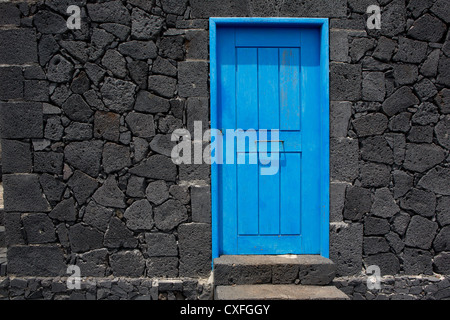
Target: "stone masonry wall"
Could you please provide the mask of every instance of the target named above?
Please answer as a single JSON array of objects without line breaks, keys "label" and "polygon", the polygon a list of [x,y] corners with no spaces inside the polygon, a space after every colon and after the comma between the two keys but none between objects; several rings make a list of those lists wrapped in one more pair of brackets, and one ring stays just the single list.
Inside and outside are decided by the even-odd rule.
[{"label": "stone masonry wall", "polygon": [[331,64],[330,71],[331,119],[331,237],[330,241],[331,257],[338,265],[338,276],[356,275],[369,265],[379,265],[382,275],[450,274],[450,169],[449,164],[450,134],[450,34],[447,27],[450,22],[448,1],[411,1],[394,0],[378,2],[382,6],[380,30],[366,30],[361,14],[369,1],[348,1],[350,19],[331,19]]},{"label": "stone masonry wall", "polygon": [[[382,275],[448,275],[450,271],[450,32],[450,8],[446,0],[343,0],[329,1],[209,0],[157,0],[67,1],[48,0],[0,4],[0,82],[2,155],[5,207],[6,240],[8,248],[8,276],[16,277],[44,277],[67,276],[66,269],[69,264],[78,264],[84,277],[123,277],[141,280],[167,278],[197,281],[209,277],[211,268],[210,173],[208,165],[175,165],[170,158],[172,132],[178,128],[192,129],[194,120],[209,122],[208,18],[214,16],[253,16],[326,17],[330,19],[330,168],[330,257],[337,265],[342,288],[347,286],[346,277],[360,277],[369,265],[380,265]],[[81,30],[67,30],[67,5],[79,5],[82,10]],[[368,30],[366,8],[374,3],[381,6],[381,30]]]},{"label": "stone masonry wall", "polygon": [[[211,234],[209,196],[209,166],[175,165],[169,157],[172,149],[171,134],[176,128],[186,127],[195,120],[201,120],[208,126],[208,19],[191,19],[187,3],[182,1],[165,1],[157,5],[152,1],[129,0],[92,3],[84,1],[44,1],[33,3],[1,3],[0,58],[0,86],[5,212],[8,275],[18,277],[65,277],[68,264],[81,267],[81,277],[177,278],[196,283],[202,278],[209,278],[211,271]],[[70,3],[82,7],[82,29],[71,31],[66,26],[66,9]]]}]

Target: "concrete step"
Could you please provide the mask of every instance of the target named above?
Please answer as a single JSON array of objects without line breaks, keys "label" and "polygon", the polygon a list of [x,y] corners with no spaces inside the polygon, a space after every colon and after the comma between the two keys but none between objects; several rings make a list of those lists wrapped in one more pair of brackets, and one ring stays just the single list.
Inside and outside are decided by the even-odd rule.
[{"label": "concrete step", "polygon": [[287,285],[260,284],[262,285],[248,285],[226,286],[218,286],[215,288],[214,297],[215,300],[349,300],[348,296],[334,286],[318,286],[296,285],[293,284]]},{"label": "concrete step", "polygon": [[335,278],[336,266],[331,260],[318,255],[225,255],[218,258],[214,259],[214,281],[216,286],[254,284],[291,284],[295,283],[305,285],[327,285]]}]

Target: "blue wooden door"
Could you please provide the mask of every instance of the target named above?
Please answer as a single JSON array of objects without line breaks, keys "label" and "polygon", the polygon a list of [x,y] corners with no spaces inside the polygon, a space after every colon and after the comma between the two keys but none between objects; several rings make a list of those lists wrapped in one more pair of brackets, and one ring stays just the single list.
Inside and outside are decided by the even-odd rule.
[{"label": "blue wooden door", "polygon": [[[321,138],[320,125],[320,33],[318,29],[229,27],[218,30],[217,64],[218,76],[218,127],[225,133],[227,129],[240,129],[244,134],[241,138],[238,131],[236,140],[248,138],[243,147],[233,142],[234,161],[219,167],[221,254],[320,254],[320,145]],[[260,149],[263,141],[272,141],[272,135],[250,139],[244,133],[249,130],[279,130],[278,145],[279,170],[275,174],[267,175],[261,174],[266,162]],[[224,141],[225,151],[230,142]]]}]

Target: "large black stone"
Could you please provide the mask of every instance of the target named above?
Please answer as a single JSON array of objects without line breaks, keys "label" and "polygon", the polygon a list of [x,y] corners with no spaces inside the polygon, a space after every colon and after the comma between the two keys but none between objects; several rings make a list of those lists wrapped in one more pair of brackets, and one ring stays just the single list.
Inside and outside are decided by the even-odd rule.
[{"label": "large black stone", "polygon": [[[362,266],[363,226],[361,223],[353,223],[351,224],[332,224],[330,227],[330,259],[337,264],[336,276],[347,276],[360,274]],[[352,242],[352,245],[347,245]]]},{"label": "large black stone", "polygon": [[445,226],[450,224],[450,197],[446,196],[445,196],[438,198],[436,207],[437,221],[439,222],[440,226]]},{"label": "large black stone", "polygon": [[330,67],[330,97],[332,100],[345,101],[358,101],[361,97],[361,64],[354,64],[332,63]]},{"label": "large black stone", "polygon": [[450,67],[450,58],[448,58],[444,56],[442,56],[439,61],[437,83],[441,84],[448,88],[450,85],[450,71],[449,73]]},{"label": "large black stone", "polygon": [[450,274],[450,253],[446,252],[442,252],[434,258],[433,265],[434,265],[434,269],[437,273],[442,274]]},{"label": "large black stone", "polygon": [[207,62],[199,61],[188,61],[179,63],[178,70],[178,81],[179,79],[178,88],[178,92],[181,97],[209,97],[208,84],[208,71],[209,67]]},{"label": "large black stone", "polygon": [[166,98],[170,98],[174,97],[175,94],[177,81],[174,78],[161,75],[151,75],[148,79],[148,87],[149,91],[153,92],[156,94]]},{"label": "large black stone", "polygon": [[162,8],[164,12],[178,15],[183,15],[186,9],[188,0],[163,0],[161,2]]},{"label": "large black stone", "polygon": [[178,257],[151,257],[146,261],[147,271],[147,277],[163,277],[174,278],[178,277],[178,271],[179,261]]},{"label": "large black stone", "polygon": [[404,31],[405,27],[406,19],[406,15],[405,0],[394,0],[384,7],[382,11],[382,27],[380,31],[382,35],[390,37],[395,36]]},{"label": "large black stone", "polygon": [[363,242],[364,243],[363,247],[363,251],[365,255],[370,255],[387,252],[389,251],[389,245],[387,241],[384,237],[364,237]]},{"label": "large black stone", "polygon": [[449,251],[450,249],[450,226],[446,226],[440,230],[433,243],[433,248],[434,248],[436,252]]},{"label": "large black stone", "polygon": [[447,29],[445,24],[439,19],[434,17],[429,14],[425,14],[415,21],[407,33],[409,36],[417,40],[432,42],[439,42],[444,35]]},{"label": "large black stone", "polygon": [[0,102],[0,135],[3,139],[42,138],[43,136],[43,111],[41,103],[22,102],[12,103]]},{"label": "large black stone", "polygon": [[403,209],[410,210],[425,217],[430,217],[434,216],[435,212],[436,202],[436,198],[434,193],[430,191],[426,191],[414,188],[401,200],[400,204]]},{"label": "large black stone", "polygon": [[45,173],[62,174],[63,166],[63,157],[64,157],[63,153],[51,152],[34,152],[34,172]]},{"label": "large black stone", "polygon": [[139,250],[134,250],[132,251],[122,251],[112,254],[109,259],[110,264],[114,275],[118,277],[120,276],[129,277],[142,277],[145,267],[145,261],[142,254]]},{"label": "large black stone", "polygon": [[61,55],[56,55],[50,60],[47,72],[47,79],[53,82],[60,83],[64,83],[68,82],[72,77],[74,71],[74,67],[71,62],[70,62]]},{"label": "large black stone", "polygon": [[110,1],[108,2],[87,4],[87,9],[89,17],[95,22],[109,22],[122,24],[126,25],[130,25],[130,15],[126,7],[122,3],[121,1]]},{"label": "large black stone", "polygon": [[30,173],[32,170],[32,164],[30,144],[28,143],[12,140],[2,139],[1,142],[2,147],[1,148],[2,156],[1,160],[2,168],[1,168],[3,173]]},{"label": "large black stone", "polygon": [[344,219],[347,219],[356,221],[361,219],[364,214],[369,212],[372,204],[371,194],[370,190],[356,186],[347,188],[344,206],[344,210],[343,215]]},{"label": "large black stone", "polygon": [[381,273],[382,276],[387,275],[393,275],[397,274],[400,270],[400,264],[398,258],[392,253],[379,253],[381,254],[372,255],[364,259],[365,263],[367,266],[374,265],[379,266]]},{"label": "large black stone", "polygon": [[6,67],[0,67],[0,99],[3,100],[22,98],[23,94],[23,83],[24,79],[22,73],[22,68],[15,66],[10,66]]},{"label": "large black stone", "polygon": [[180,36],[172,36],[170,37],[166,37],[162,38],[158,47],[159,51],[159,53],[162,57],[167,58],[174,60],[180,61],[184,59],[185,54],[184,49],[184,38]]},{"label": "large black stone", "polygon": [[115,177],[112,175],[107,178],[107,179],[101,187],[94,193],[93,198],[97,203],[106,207],[119,208],[125,208],[126,206],[124,201],[125,197],[123,193],[119,188],[116,181]]},{"label": "large black stone", "polygon": [[101,248],[102,248],[103,244],[103,233],[102,233],[94,228],[88,226],[81,223],[79,223],[70,227],[69,232],[69,236],[70,244],[72,251],[79,253]]},{"label": "large black stone", "polygon": [[88,140],[92,139],[93,132],[93,128],[91,124],[82,123],[76,122],[72,122],[70,125],[65,128],[65,139],[68,141],[81,141]]},{"label": "large black stone", "polygon": [[49,277],[62,276],[66,275],[66,266],[64,262],[64,255],[62,250],[60,247],[51,245],[45,246],[14,246],[9,248],[7,252],[8,266],[8,275],[25,276],[32,276]]},{"label": "large black stone", "polygon": [[330,166],[331,178],[336,180],[352,182],[357,177],[359,172],[358,168],[359,168],[358,162],[359,154],[358,142],[356,139],[342,138],[338,139],[332,138],[330,141]]},{"label": "large black stone", "polygon": [[383,163],[388,164],[393,164],[394,160],[393,151],[383,136],[375,136],[373,137],[369,137],[361,141],[361,146],[360,150],[362,159],[368,161]]},{"label": "large black stone", "polygon": [[394,55],[393,60],[395,61],[399,61],[407,63],[421,63],[426,57],[428,44],[425,42],[413,40],[407,38],[401,37],[399,39],[399,45],[397,53]]},{"label": "large black stone", "polygon": [[389,233],[390,229],[389,223],[386,219],[370,216],[365,219],[364,224],[364,235],[384,235],[388,233]]},{"label": "large black stone", "polygon": [[122,221],[116,217],[110,219],[107,231],[106,231],[104,239],[104,246],[108,248],[134,248],[137,246],[138,242],[137,238],[134,237],[132,231],[130,231]]},{"label": "large black stone", "polygon": [[4,196],[4,207],[6,212],[46,212],[50,211],[50,206],[43,194],[39,182],[39,175],[29,174],[12,175],[8,174],[3,176]]},{"label": "large black stone", "polygon": [[126,61],[122,55],[117,51],[112,49],[109,50],[108,49],[102,59],[102,65],[113,73],[113,75],[119,78],[124,78],[127,74]]},{"label": "large black stone", "polygon": [[98,186],[98,182],[94,179],[88,175],[78,170],[76,170],[68,182],[68,186],[71,188],[75,198],[80,205],[84,204],[89,197],[94,193]]},{"label": "large black stone", "polygon": [[437,223],[426,218],[417,215],[412,217],[405,235],[405,244],[408,246],[427,250],[431,248],[432,242],[436,234],[438,227]]},{"label": "large black stone", "polygon": [[445,158],[445,151],[440,147],[433,144],[410,144],[412,143],[406,145],[406,153],[405,157],[404,166],[407,170],[418,172],[423,172],[429,169],[442,162]]},{"label": "large black stone", "polygon": [[439,114],[437,106],[436,107],[433,103],[427,102],[422,102],[424,103],[420,104],[418,109],[412,118],[412,122],[416,124],[423,125],[435,124],[437,122],[439,118]]},{"label": "large black stone", "polygon": [[145,233],[145,241],[147,245],[148,249],[148,257],[174,257],[178,256],[178,247],[177,242],[173,234],[156,233]]},{"label": "large black stone", "polygon": [[56,178],[52,175],[48,174],[42,174],[39,179],[39,181],[46,197],[48,201],[52,202],[56,202],[60,201],[66,186],[63,182]]},{"label": "large black stone", "polygon": [[132,57],[134,59],[140,60],[153,59],[157,57],[157,47],[153,41],[140,41],[134,40],[132,41],[125,42],[119,45],[118,49],[121,54]]},{"label": "large black stone", "polygon": [[95,113],[94,120],[94,138],[103,138],[107,140],[112,141],[118,142],[120,133],[119,130],[120,122],[120,118],[119,114],[114,113],[110,112],[105,112],[99,111]]},{"label": "large black stone", "polygon": [[161,180],[160,180],[149,183],[146,189],[146,196],[149,201],[156,205],[160,205],[161,204],[169,198],[169,191],[166,182]]},{"label": "large black stone", "polygon": [[104,232],[107,228],[110,220],[114,213],[114,209],[104,207],[94,202],[96,201],[90,201],[86,208],[85,212],[83,216],[83,221],[87,224],[96,228]]},{"label": "large black stone", "polygon": [[57,204],[54,208],[49,214],[49,218],[55,219],[59,221],[69,222],[73,222],[76,221],[77,216],[77,212],[75,207],[75,203],[72,197]]},{"label": "large black stone", "polygon": [[63,110],[66,115],[71,119],[75,121],[87,122],[94,113],[89,106],[80,95],[76,94],[70,96],[63,105]]},{"label": "large black stone", "polygon": [[391,168],[387,165],[367,162],[363,164],[362,163],[360,172],[361,184],[364,187],[386,187],[389,185]]},{"label": "large black stone", "polygon": [[141,90],[137,95],[136,102],[134,108],[137,111],[148,113],[157,113],[161,112],[163,113],[167,112],[170,108],[170,104],[168,100],[157,96],[152,94],[147,91]]},{"label": "large black stone", "polygon": [[154,39],[160,32],[163,26],[163,19],[157,16],[148,14],[144,11],[135,7],[132,11],[131,18],[132,22],[131,29],[131,34],[132,38],[142,40],[147,40]]},{"label": "large black stone", "polygon": [[379,217],[386,218],[390,218],[400,211],[400,210],[394,199],[392,194],[388,188],[377,189],[375,193],[374,200],[371,210],[371,214]]},{"label": "large black stone", "polygon": [[148,65],[146,62],[142,61],[132,61],[127,64],[127,66],[131,79],[138,85],[140,89],[146,89],[147,87],[148,69]]},{"label": "large black stone", "polygon": [[211,194],[209,186],[205,187],[196,187],[192,186],[191,189],[191,199],[192,221],[195,222],[206,223],[211,224]]},{"label": "large black stone", "polygon": [[211,226],[207,224],[193,223],[191,224],[183,224],[178,227],[180,258],[180,265],[179,270],[180,276],[208,276],[211,269]]},{"label": "large black stone", "polygon": [[152,229],[154,225],[153,216],[153,212],[151,204],[145,199],[141,199],[136,201],[130,206],[126,210],[124,216],[126,220],[126,224],[129,229],[136,231],[138,230],[143,231],[148,231]]},{"label": "large black stone", "polygon": [[166,157],[162,155],[154,155],[140,164],[130,169],[129,172],[138,176],[155,179],[159,179],[169,181],[175,181],[177,174],[177,168],[170,158]]},{"label": "large black stone", "polygon": [[168,200],[160,206],[154,209],[154,217],[156,226],[159,230],[167,232],[173,229],[179,225],[179,224],[187,221],[188,217],[186,208],[177,200]]},{"label": "large black stone", "polygon": [[104,277],[108,266],[108,253],[107,249],[103,248],[94,250],[81,254],[77,257],[76,264],[80,268],[80,272],[82,276],[87,277]]},{"label": "large black stone", "polygon": [[47,214],[41,213],[34,213],[25,215],[22,219],[24,228],[27,238],[28,244],[38,244],[51,243],[56,241],[55,228],[51,220]]},{"label": "large black stone", "polygon": [[38,61],[36,34],[34,30],[30,28],[19,28],[15,29],[4,29],[0,30],[0,42],[2,45],[2,49],[0,52],[0,64],[21,64],[34,63]]},{"label": "large black stone", "polygon": [[382,106],[384,111],[388,116],[392,116],[400,112],[404,111],[408,108],[414,105],[419,103],[418,98],[414,95],[409,87],[404,86],[394,92],[390,97],[385,100]]},{"label": "large black stone", "polygon": [[135,101],[134,94],[135,96],[136,85],[131,82],[113,78],[107,77],[104,83],[100,90],[102,94],[104,103],[107,105],[110,110],[120,113],[131,110]]},{"label": "large black stone", "polygon": [[154,119],[153,115],[134,112],[127,114],[125,120],[130,128],[134,136],[144,138],[150,138],[155,136],[155,130]]},{"label": "large black stone", "polygon": [[99,141],[85,141],[81,142],[73,142],[67,145],[64,151],[65,159],[68,163],[72,165],[76,168],[91,176],[95,177],[99,174],[100,168],[100,164],[102,149],[103,142]]},{"label": "large black stone", "polygon": [[131,165],[130,151],[129,147],[113,143],[105,143],[103,150],[102,162],[104,170],[108,173],[119,171],[122,169]]},{"label": "large black stone", "polygon": [[426,189],[442,195],[450,195],[450,169],[441,166],[437,166],[431,170],[424,176],[419,180],[418,186],[422,187]]}]

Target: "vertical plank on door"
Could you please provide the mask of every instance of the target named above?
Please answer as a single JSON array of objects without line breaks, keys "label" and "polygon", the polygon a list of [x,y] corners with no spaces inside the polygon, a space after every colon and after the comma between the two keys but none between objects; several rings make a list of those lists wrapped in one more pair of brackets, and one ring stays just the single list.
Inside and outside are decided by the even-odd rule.
[{"label": "vertical plank on door", "polygon": [[[258,87],[257,48],[236,48],[236,55],[237,59],[236,82],[236,129],[240,129],[245,130],[258,128]],[[238,235],[258,235],[258,168],[257,164],[250,164],[250,153],[238,153],[237,159],[238,211]],[[248,140],[247,143],[254,144],[254,142]]]},{"label": "vertical plank on door", "polygon": [[278,48],[258,48],[258,78],[259,100],[259,129],[279,129],[279,60],[278,55],[279,51]]},{"label": "vertical plank on door", "polygon": [[280,48],[280,106],[280,130],[300,130],[300,48]]},{"label": "vertical plank on door", "polygon": [[[279,99],[279,52],[278,48],[258,48],[258,78],[259,100],[259,129],[279,129],[279,116],[280,112]],[[279,222],[279,200],[280,193],[279,186],[279,174],[271,175],[261,175],[261,168],[260,168],[259,189],[259,231],[261,235],[272,235],[279,234],[280,229]],[[262,150],[267,151],[271,145],[264,145],[264,142],[260,142],[257,150]],[[259,157],[264,157],[264,151]],[[269,136],[264,139],[270,140]],[[260,167],[265,165],[260,164]]]},{"label": "vertical plank on door", "polygon": [[301,234],[301,164],[301,153],[281,153],[280,170],[281,177],[280,178],[281,185],[280,186],[281,202],[280,209],[280,230],[281,234],[292,235],[296,235]]},{"label": "vertical plank on door", "polygon": [[[262,235],[274,235],[279,234],[280,230],[280,178],[279,173],[271,175],[261,175],[261,167],[265,166],[268,167],[272,164],[267,164],[265,165],[260,163],[259,174],[259,233]],[[259,156],[264,158],[264,153]]]},{"label": "vertical plank on door", "polygon": [[257,235],[258,233],[258,191],[258,164],[250,164],[249,157],[250,153],[241,153],[236,154],[238,162],[243,164],[237,164],[237,182],[238,188],[237,203],[238,225],[238,235]]},{"label": "vertical plank on door", "polygon": [[245,130],[250,129],[258,129],[258,87],[257,48],[237,48],[237,66],[236,101],[237,123],[237,129],[241,129]]}]

